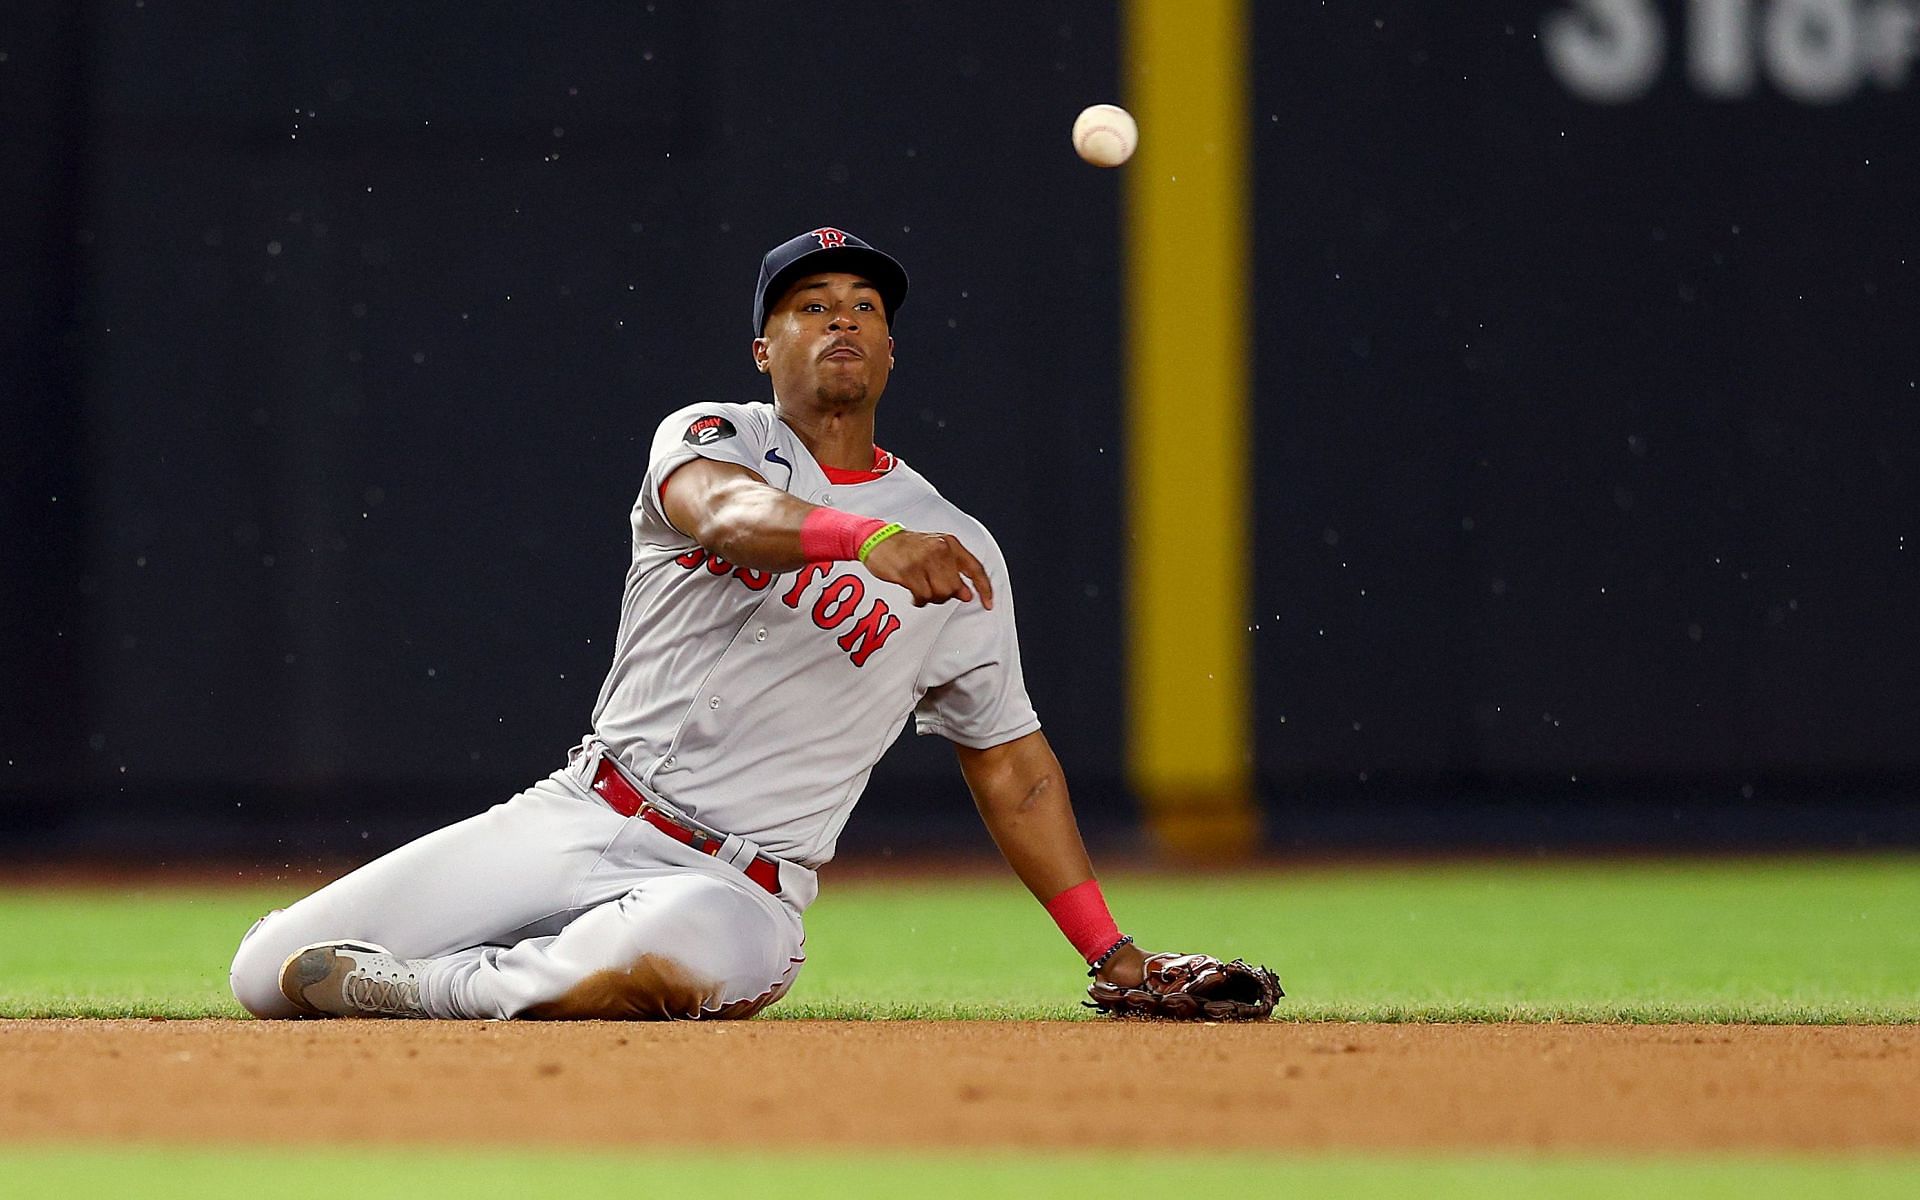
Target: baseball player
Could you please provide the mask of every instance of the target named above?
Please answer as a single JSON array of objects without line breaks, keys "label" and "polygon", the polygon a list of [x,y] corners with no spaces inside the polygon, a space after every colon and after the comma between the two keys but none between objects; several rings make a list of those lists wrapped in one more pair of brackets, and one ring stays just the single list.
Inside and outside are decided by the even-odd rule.
[{"label": "baseball player", "polygon": [[1147,955],[1121,934],[1102,897],[1070,808],[1066,784],[1024,688],[1008,569],[989,532],[875,440],[875,411],[894,365],[892,327],[909,290],[902,265],[847,232],[820,227],[766,253],[753,296],[753,364],[771,383],[772,403],[696,403],[660,423],[630,520],[633,538],[616,648],[586,736],[562,768],[507,802],[406,845],[256,923],[239,944],[230,975],[235,998],[256,1017],[393,1016],[447,1018],[742,1018],[784,996],[804,961],[802,917],[872,769],[912,713],[918,732],[948,738],[984,821],[1011,865],[1090,966],[1096,1006],[1168,1015],[1267,1016],[1280,990],[1270,971],[1198,956]]}]

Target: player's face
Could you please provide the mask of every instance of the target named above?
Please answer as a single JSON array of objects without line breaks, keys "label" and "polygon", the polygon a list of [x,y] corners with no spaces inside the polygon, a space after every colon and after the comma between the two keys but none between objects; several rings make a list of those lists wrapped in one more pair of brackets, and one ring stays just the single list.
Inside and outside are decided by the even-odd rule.
[{"label": "player's face", "polygon": [[827,408],[858,407],[876,402],[884,389],[893,364],[893,345],[879,291],[863,277],[842,272],[801,277],[774,306],[762,337],[754,340],[753,353],[760,370],[773,379],[775,395],[788,402],[814,401]]}]

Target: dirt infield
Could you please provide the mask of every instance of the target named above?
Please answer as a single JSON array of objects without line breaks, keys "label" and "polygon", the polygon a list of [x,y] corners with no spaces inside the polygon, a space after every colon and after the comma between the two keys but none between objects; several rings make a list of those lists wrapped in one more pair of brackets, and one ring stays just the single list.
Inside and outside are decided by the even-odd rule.
[{"label": "dirt infield", "polygon": [[1920,1149],[1920,1027],[1258,1025],[1184,1026],[1103,1023],[860,1023],[764,1021],[705,1025],[154,1021],[0,1021],[0,1141],[70,1140],[732,1145],[1594,1150],[1605,1151]]}]

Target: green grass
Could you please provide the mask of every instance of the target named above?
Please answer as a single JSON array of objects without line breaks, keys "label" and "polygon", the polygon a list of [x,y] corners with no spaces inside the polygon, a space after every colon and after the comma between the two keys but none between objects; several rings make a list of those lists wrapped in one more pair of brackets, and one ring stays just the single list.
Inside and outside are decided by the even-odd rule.
[{"label": "green grass", "polygon": [[676,1154],[482,1151],[421,1148],[356,1149],[352,1151],[0,1148],[6,1195],[14,1200],[120,1195],[150,1198],[320,1200],[457,1195],[470,1200],[558,1195],[570,1197],[779,1197],[783,1200],[877,1196],[996,1197],[1075,1200],[1098,1194],[1311,1196],[1317,1200],[1417,1196],[1430,1200],[1532,1197],[1746,1200],[1765,1196],[1910,1197],[1920,1185],[1920,1159],[1899,1158],[1765,1157],[1620,1160],[1431,1156],[1362,1159],[1348,1156],[1166,1155],[823,1154]]},{"label": "green grass", "polygon": [[[1150,948],[1196,949],[1266,961],[1277,968],[1289,992],[1282,1015],[1302,1020],[1916,1022],[1920,1014],[1920,857],[1849,858],[1410,865],[1184,877],[1158,874],[1109,875],[1104,887],[1122,924]],[[836,883],[829,867],[821,900],[809,916],[808,962],[792,995],[765,1018],[1063,1018],[1079,1016],[1080,967],[1044,914],[1009,875],[954,881],[870,878]],[[224,987],[232,946],[256,916],[292,893],[231,890],[106,889],[0,892],[0,1016],[239,1016]]]}]

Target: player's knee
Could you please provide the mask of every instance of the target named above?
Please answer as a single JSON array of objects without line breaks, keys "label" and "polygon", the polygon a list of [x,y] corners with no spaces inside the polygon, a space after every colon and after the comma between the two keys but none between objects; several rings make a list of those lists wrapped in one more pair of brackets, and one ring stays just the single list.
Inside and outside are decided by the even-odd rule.
[{"label": "player's knee", "polygon": [[246,1011],[258,1018],[283,1018],[297,1015],[297,1011],[281,992],[279,986],[280,969],[291,949],[281,947],[279,938],[273,937],[275,920],[283,910],[274,910],[254,923],[241,940],[230,969],[230,988],[235,998]]},{"label": "player's knee", "polygon": [[649,952],[628,963],[595,972],[571,984],[559,996],[531,1005],[514,1015],[531,1019],[550,1020],[592,1019],[601,1020],[696,1020],[715,1004],[720,985],[669,956]]}]

